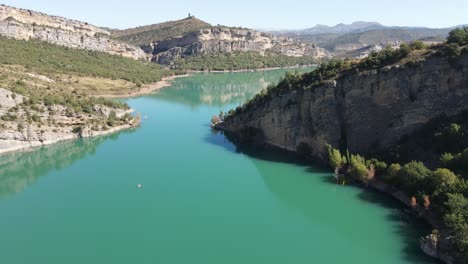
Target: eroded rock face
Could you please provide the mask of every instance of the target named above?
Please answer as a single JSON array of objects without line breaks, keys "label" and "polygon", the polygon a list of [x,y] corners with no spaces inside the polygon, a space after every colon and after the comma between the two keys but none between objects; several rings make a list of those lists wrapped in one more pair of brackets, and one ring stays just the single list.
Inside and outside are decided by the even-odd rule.
[{"label": "eroded rock face", "polygon": [[302,56],[311,56],[318,59],[330,56],[325,50],[314,45],[301,43],[285,37],[276,37],[272,35],[248,29],[236,29],[220,27],[216,27],[188,34],[156,43],[152,43],[141,47],[148,53],[154,54],[153,60],[162,64],[168,64],[175,59],[186,56],[195,55],[206,55],[218,53],[249,52],[254,52],[264,54],[267,52],[272,52],[289,56],[301,57]]},{"label": "eroded rock face", "polygon": [[0,36],[16,39],[28,40],[35,39],[67,47],[91,50],[105,52],[116,55],[120,55],[135,59],[143,59],[148,56],[140,48],[110,39],[110,33],[104,30],[86,23],[55,16],[50,16],[42,13],[0,5]]},{"label": "eroded rock face", "polygon": [[456,63],[449,63],[446,58],[439,56],[432,56],[413,66],[405,66],[397,65],[377,71],[366,72],[359,74],[349,74],[318,88],[290,92],[280,97],[276,97],[265,103],[257,105],[250,110],[227,120],[220,127],[238,134],[247,129],[255,129],[261,133],[264,142],[286,149],[295,151],[302,141],[311,147],[313,156],[324,159],[324,144],[330,144],[335,147],[344,146],[354,153],[366,154],[376,149],[387,147],[397,142],[401,137],[414,131],[435,117],[442,115],[454,115],[468,109],[468,55],[464,53]]},{"label": "eroded rock face", "polygon": [[[19,107],[28,98],[0,87],[0,155],[4,153],[35,147],[47,145],[66,140],[82,137],[93,137],[113,133],[117,131],[130,128],[139,124],[133,119],[125,119],[125,121],[111,127],[94,124],[90,121],[97,118],[106,121],[114,111],[117,119],[124,118],[126,114],[130,114],[134,110],[117,109],[102,105],[94,105],[95,115],[87,115],[74,113],[71,108],[66,106],[57,104],[48,106],[41,104],[35,104],[36,108],[43,109],[38,111],[29,110],[29,114],[37,115],[35,122],[26,121],[25,118],[27,114],[23,108]],[[81,127],[80,131],[74,130],[78,127]]]}]

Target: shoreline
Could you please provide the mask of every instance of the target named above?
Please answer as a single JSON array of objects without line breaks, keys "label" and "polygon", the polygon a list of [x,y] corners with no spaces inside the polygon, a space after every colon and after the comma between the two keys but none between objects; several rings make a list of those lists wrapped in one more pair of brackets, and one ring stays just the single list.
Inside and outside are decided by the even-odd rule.
[{"label": "shoreline", "polygon": [[152,84],[146,85],[145,85],[137,91],[133,91],[126,94],[102,95],[97,95],[94,97],[100,97],[113,99],[112,98],[118,99],[116,98],[130,98],[142,96],[150,94],[161,89],[169,87],[173,84],[170,82],[178,78],[181,78],[190,76],[190,74],[185,74],[183,75],[175,75],[167,77],[165,77],[158,82]]},{"label": "shoreline", "polygon": [[190,73],[233,73],[252,72],[258,72],[269,71],[285,69],[297,69],[315,67],[320,66],[317,64],[311,64],[313,65],[299,66],[277,67],[262,68],[254,69],[250,69],[230,70],[207,70],[203,71],[199,70],[188,70],[185,72]]},{"label": "shoreline", "polygon": [[137,91],[133,91],[126,94],[111,94],[95,95],[95,97],[100,97],[112,99],[132,98],[142,96],[148,95],[153,93],[164,88],[170,87],[172,85],[171,81],[180,78],[188,77],[192,74],[203,73],[234,73],[257,72],[261,72],[278,70],[285,69],[298,69],[314,67],[318,66],[318,64],[312,64],[314,65],[300,66],[278,67],[263,68],[255,69],[226,70],[205,71],[193,70],[187,70],[186,74],[180,75],[176,75],[165,77],[160,81],[152,84],[145,85]]},{"label": "shoreline", "polygon": [[[411,206],[410,202],[410,198],[406,196],[403,192],[391,187],[387,184],[378,180],[373,180],[366,184],[357,182],[353,185],[364,190],[369,189],[391,197],[397,201],[406,208],[408,208],[415,217],[419,217],[433,228],[440,231],[441,224],[439,222],[430,211],[426,210],[419,205],[417,206]],[[448,264],[452,264],[453,258],[445,252],[439,250],[439,245],[436,241],[435,245],[431,239],[431,234],[427,234],[429,235],[419,238],[420,246],[421,251],[428,256]],[[271,143],[265,140],[260,147],[268,149],[268,148],[288,153],[297,153],[297,151],[280,144]],[[223,132],[221,133],[233,134],[234,132],[224,127],[222,122],[214,126],[214,129]],[[446,234],[441,233],[439,239],[446,239]],[[319,164],[324,161],[319,159],[315,161]]]},{"label": "shoreline", "polygon": [[89,131],[87,133],[80,135],[73,133],[68,133],[52,140],[42,141],[31,141],[9,140],[4,140],[0,141],[0,156],[10,154],[17,152],[31,152],[39,149],[45,146],[51,145],[62,142],[75,140],[82,138],[92,138],[109,135],[118,132],[125,130],[131,129],[137,126],[133,124],[126,124],[120,126],[114,127],[105,131]]}]

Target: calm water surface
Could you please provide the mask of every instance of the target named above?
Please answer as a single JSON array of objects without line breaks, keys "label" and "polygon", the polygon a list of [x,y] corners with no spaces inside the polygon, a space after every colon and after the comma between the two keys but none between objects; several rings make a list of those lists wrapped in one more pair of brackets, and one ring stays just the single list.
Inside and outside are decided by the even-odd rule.
[{"label": "calm water surface", "polygon": [[417,237],[428,231],[405,214],[397,204],[377,194],[364,192],[358,188],[337,186],[330,182],[332,175],[327,171],[317,167],[296,164],[283,155],[257,153],[250,155],[241,153],[220,134],[213,134],[209,128],[210,117],[221,110],[227,110],[238,105],[271,82],[276,82],[285,71],[255,73],[202,74],[176,80],[172,88],[165,89],[154,95],[128,100],[129,104],[144,116],[141,128],[106,137],[62,143],[27,153],[18,153],[0,157],[0,263],[10,264],[117,263],[205,264],[234,263],[337,263],[375,264],[434,263],[419,252]]}]

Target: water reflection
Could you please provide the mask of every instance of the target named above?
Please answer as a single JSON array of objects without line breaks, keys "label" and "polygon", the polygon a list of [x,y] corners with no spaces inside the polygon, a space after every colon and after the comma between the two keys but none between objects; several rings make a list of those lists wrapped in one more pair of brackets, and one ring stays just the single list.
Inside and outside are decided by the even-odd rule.
[{"label": "water reflection", "polygon": [[42,147],[36,150],[29,152],[19,152],[6,155],[0,157],[0,199],[8,197],[24,190],[30,185],[35,183],[39,177],[47,175],[52,171],[67,168],[77,161],[90,155],[94,155],[99,145],[108,140],[117,140],[122,133],[132,133],[133,129],[128,131],[117,133],[111,135],[88,139],[73,140]]},{"label": "water reflection", "polygon": [[[366,241],[362,240],[362,232],[366,232],[365,227],[368,220],[366,215],[355,215],[355,201],[349,201],[349,191],[355,192],[357,187],[347,186],[339,186],[333,180],[332,174],[325,168],[302,161],[294,154],[273,149],[262,149],[236,144],[234,139],[217,132],[205,137],[206,142],[222,147],[228,151],[236,153],[241,153],[252,157],[251,162],[255,166],[265,185],[268,189],[286,208],[300,214],[315,226],[319,226],[321,230],[328,230],[332,233],[337,233],[344,239],[351,241],[359,241],[365,247],[370,249],[379,250],[379,245],[372,240]],[[430,232],[430,226],[415,217],[399,203],[392,198],[372,190],[358,190],[356,198],[365,202],[375,204],[386,209],[386,219],[393,223],[393,232],[402,238],[403,244],[402,255],[408,261],[416,264],[441,263],[421,253],[419,246],[419,238]],[[282,163],[294,165],[295,169],[290,168],[283,171],[284,166],[275,166]],[[316,184],[317,180],[322,183],[328,184]]]},{"label": "water reflection", "polygon": [[[208,79],[206,74],[193,74],[191,77],[176,79],[173,83],[170,89],[162,89],[153,96],[156,98],[161,98],[168,101],[184,104],[195,108],[203,105],[207,105],[217,107],[223,107],[229,105],[239,105],[243,103],[248,99],[251,98],[262,89],[267,87],[270,83],[277,83],[284,74],[288,71],[296,71],[292,69],[252,72],[244,73],[246,72],[224,74],[222,73],[210,73]],[[312,68],[295,69],[300,72],[307,72],[313,70]]]}]

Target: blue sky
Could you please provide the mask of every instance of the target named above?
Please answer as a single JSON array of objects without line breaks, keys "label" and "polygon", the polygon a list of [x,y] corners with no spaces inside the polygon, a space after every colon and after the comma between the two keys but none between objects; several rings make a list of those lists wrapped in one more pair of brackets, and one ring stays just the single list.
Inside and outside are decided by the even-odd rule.
[{"label": "blue sky", "polygon": [[0,0],[0,3],[34,10],[84,21],[100,26],[106,26],[116,28],[125,28],[162,22],[186,17],[189,12],[201,19],[213,24],[217,24],[255,28],[296,29],[312,27],[318,24],[334,25],[340,23],[350,23],[356,21],[375,21],[386,25],[409,26],[445,27],[463,24],[468,24],[468,0],[397,0],[387,1],[353,0],[348,1],[326,0],[319,1],[305,0],[270,1],[246,0],[220,0],[216,1],[200,0],[194,1],[172,0],[161,1],[157,0],[141,0],[121,1],[99,0],[78,0],[74,1],[56,0]]}]

